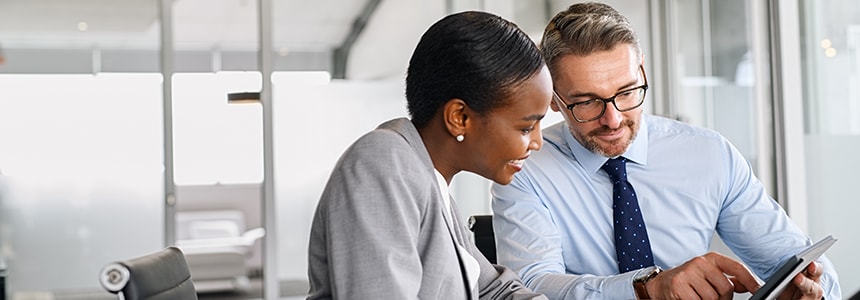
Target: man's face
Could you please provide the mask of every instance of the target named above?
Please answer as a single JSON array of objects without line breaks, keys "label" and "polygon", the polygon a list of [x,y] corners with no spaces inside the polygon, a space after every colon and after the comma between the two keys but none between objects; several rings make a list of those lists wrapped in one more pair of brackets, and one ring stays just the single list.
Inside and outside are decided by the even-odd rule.
[{"label": "man's face", "polygon": [[560,58],[553,76],[554,89],[560,97],[555,97],[551,104],[552,110],[562,113],[572,135],[586,148],[595,153],[608,157],[615,157],[623,154],[632,142],[639,129],[642,112],[641,107],[620,113],[613,104],[607,103],[604,114],[598,119],[582,123],[578,122],[567,108],[568,104],[578,103],[597,98],[611,98],[619,92],[644,84],[644,75],[640,70],[640,59],[633,47],[622,43],[611,50],[598,52],[585,56],[568,55]]}]

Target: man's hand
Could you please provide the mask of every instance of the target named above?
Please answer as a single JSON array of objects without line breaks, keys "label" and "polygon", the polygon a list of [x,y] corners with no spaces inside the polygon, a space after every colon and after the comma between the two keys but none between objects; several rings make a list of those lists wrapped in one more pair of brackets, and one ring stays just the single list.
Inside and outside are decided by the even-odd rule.
[{"label": "man's hand", "polygon": [[823,273],[823,268],[815,262],[812,262],[804,271],[796,275],[791,284],[787,286],[785,290],[776,298],[780,300],[799,299],[812,299],[817,300],[822,299],[824,291],[820,284],[820,278]]},{"label": "man's hand", "polygon": [[650,296],[654,299],[732,299],[734,293],[755,292],[760,287],[758,282],[749,270],[742,264],[730,258],[715,252],[710,252],[704,255],[696,257],[679,266],[661,273],[646,283],[646,287]]}]

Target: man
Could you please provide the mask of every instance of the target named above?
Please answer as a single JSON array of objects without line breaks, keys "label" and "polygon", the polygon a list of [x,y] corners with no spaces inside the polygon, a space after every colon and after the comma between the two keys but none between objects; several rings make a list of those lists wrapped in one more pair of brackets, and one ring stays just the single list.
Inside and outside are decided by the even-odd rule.
[{"label": "man", "polygon": [[[534,152],[510,185],[494,185],[492,189],[495,233],[497,237],[499,263],[515,269],[529,287],[554,299],[731,299],[735,292],[755,292],[759,285],[744,265],[718,253],[707,253],[714,234],[718,233],[725,243],[761,278],[769,278],[785,259],[812,244],[810,239],[795,226],[754,175],[750,165],[728,141],[716,132],[652,115],[643,115],[642,106],[648,86],[638,38],[625,17],[611,7],[597,3],[579,3],[555,16],[546,28],[540,45],[553,78],[555,95],[550,109],[562,113],[565,121],[543,130],[545,143],[542,151]],[[794,299],[842,299],[833,265],[823,257],[796,277],[784,293]]]}]

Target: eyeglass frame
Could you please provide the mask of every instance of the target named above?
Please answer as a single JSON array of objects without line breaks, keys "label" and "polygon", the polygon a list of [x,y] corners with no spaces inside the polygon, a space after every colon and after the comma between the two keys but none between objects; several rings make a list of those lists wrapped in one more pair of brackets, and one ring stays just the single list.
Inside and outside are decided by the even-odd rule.
[{"label": "eyeglass frame", "polygon": [[[605,113],[607,104],[611,102],[617,111],[622,112],[630,111],[640,107],[644,104],[645,96],[649,87],[646,74],[644,70],[644,67],[641,63],[639,67],[645,84],[624,90],[618,92],[610,98],[602,98],[598,97],[570,104],[565,103],[565,99],[561,97],[553,86],[553,93],[556,98],[561,101],[570,112],[575,120],[580,123],[584,123],[600,119]],[[603,101],[602,111],[595,117],[590,119],[579,119],[573,111],[575,106],[598,100]],[[633,91],[638,89],[642,89],[642,94],[640,102],[635,106],[623,110],[619,109],[615,100],[621,94]]]}]

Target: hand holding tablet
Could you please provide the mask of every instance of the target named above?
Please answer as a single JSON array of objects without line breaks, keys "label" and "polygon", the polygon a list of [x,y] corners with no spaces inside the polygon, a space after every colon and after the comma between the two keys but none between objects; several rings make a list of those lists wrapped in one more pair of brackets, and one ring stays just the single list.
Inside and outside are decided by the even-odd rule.
[{"label": "hand holding tablet", "polygon": [[774,299],[789,285],[796,275],[805,270],[812,262],[816,260],[837,241],[833,236],[828,236],[799,253],[789,258],[767,281],[749,300],[765,300]]}]

